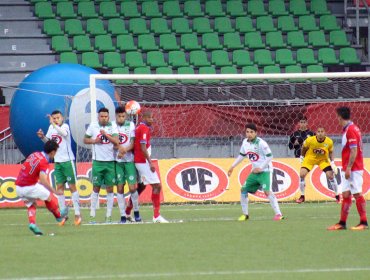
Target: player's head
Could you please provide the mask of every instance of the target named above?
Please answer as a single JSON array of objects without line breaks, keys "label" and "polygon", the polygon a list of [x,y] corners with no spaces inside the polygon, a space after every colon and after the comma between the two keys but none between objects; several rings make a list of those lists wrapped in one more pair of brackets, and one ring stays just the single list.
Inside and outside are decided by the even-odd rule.
[{"label": "player's head", "polygon": [[54,123],[58,125],[64,124],[63,123],[64,119],[62,113],[58,110],[56,110],[52,112],[51,115],[53,122]]},{"label": "player's head", "polygon": [[302,116],[299,121],[299,129],[302,130],[307,130],[308,124],[307,118],[304,116]]},{"label": "player's head", "polygon": [[154,120],[152,111],[146,110],[144,111],[143,111],[141,115],[142,115],[142,119],[145,123],[149,125],[149,126],[153,124]]},{"label": "player's head", "polygon": [[337,116],[340,123],[343,124],[350,120],[351,115],[351,111],[349,107],[343,106],[342,107],[338,107],[336,110]]},{"label": "player's head", "polygon": [[98,115],[98,120],[100,125],[103,126],[107,125],[109,121],[109,110],[106,108],[101,108],[100,110],[99,108]]},{"label": "player's head", "polygon": [[59,147],[58,143],[57,143],[53,140],[48,140],[44,145],[43,151],[51,158],[49,159],[53,159]]},{"label": "player's head", "polygon": [[246,138],[250,141],[254,140],[256,138],[257,134],[257,126],[253,123],[249,123],[245,125],[246,131],[245,130],[246,135]]},{"label": "player's head", "polygon": [[326,132],[324,127],[323,126],[319,126],[318,128],[317,126],[316,135],[316,136],[319,141],[323,141],[324,140],[326,136]]},{"label": "player's head", "polygon": [[125,121],[127,116],[125,111],[124,107],[120,106],[115,109],[116,122],[119,124],[123,124]]}]

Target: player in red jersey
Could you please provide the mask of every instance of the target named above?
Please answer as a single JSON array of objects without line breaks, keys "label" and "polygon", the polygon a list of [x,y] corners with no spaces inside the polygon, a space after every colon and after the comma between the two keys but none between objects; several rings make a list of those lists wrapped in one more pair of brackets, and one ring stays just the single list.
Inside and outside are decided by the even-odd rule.
[{"label": "player in red jersey", "polygon": [[67,218],[68,208],[64,208],[62,212],[59,209],[57,197],[53,194],[60,194],[54,189],[53,189],[48,180],[49,160],[53,159],[59,146],[55,141],[49,140],[44,145],[43,152],[35,152],[30,155],[22,165],[21,169],[15,183],[17,196],[22,199],[27,207],[29,223],[29,229],[36,235],[41,235],[43,234],[36,224],[36,202],[38,199],[44,201],[47,208],[55,217],[59,224],[63,224]]},{"label": "player in red jersey", "polygon": [[350,108],[346,107],[339,107],[336,111],[340,123],[343,127],[342,148],[342,168],[345,173],[345,180],[342,191],[343,198],[339,223],[329,227],[328,230],[342,230],[346,229],[346,222],[352,202],[352,195],[354,196],[357,208],[360,218],[360,223],[356,226],[349,228],[352,230],[360,230],[369,229],[368,225],[366,211],[366,201],[362,195],[363,175],[364,169],[362,139],[360,130],[350,119]]},{"label": "player in red jersey", "polygon": [[162,187],[158,176],[156,172],[155,167],[151,159],[151,126],[154,120],[152,112],[148,111],[144,111],[142,115],[142,121],[136,128],[135,132],[134,153],[134,160],[136,168],[138,171],[140,179],[145,185],[150,184],[152,187],[152,200],[154,213],[153,218],[153,223],[167,223],[169,222],[160,215],[160,192]]}]

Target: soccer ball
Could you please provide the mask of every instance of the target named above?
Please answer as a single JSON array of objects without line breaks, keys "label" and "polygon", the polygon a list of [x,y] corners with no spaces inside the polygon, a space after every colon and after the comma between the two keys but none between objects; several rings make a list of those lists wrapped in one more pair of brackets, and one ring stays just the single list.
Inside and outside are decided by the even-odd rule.
[{"label": "soccer ball", "polygon": [[125,108],[126,113],[130,115],[135,115],[139,114],[141,110],[141,106],[140,105],[137,101],[131,100],[126,103]]}]

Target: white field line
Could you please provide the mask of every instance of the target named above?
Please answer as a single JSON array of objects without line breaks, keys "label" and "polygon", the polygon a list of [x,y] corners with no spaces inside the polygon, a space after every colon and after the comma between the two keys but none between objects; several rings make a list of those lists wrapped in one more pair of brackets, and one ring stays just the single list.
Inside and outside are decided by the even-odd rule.
[{"label": "white field line", "polygon": [[317,268],[295,269],[263,270],[253,270],[219,271],[208,271],[186,272],[174,272],[152,273],[125,273],[106,275],[91,275],[69,276],[50,276],[15,278],[0,278],[0,280],[44,280],[53,279],[58,280],[81,279],[123,279],[162,278],[185,277],[217,276],[240,275],[260,275],[283,274],[293,274],[320,273],[347,272],[365,272],[370,271],[370,267],[351,267],[337,268]]}]

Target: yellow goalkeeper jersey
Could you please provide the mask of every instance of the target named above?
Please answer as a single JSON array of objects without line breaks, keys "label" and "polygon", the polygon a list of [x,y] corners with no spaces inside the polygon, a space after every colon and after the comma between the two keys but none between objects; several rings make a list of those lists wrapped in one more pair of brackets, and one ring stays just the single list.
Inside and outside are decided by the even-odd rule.
[{"label": "yellow goalkeeper jersey", "polygon": [[303,146],[304,147],[308,149],[305,155],[305,159],[312,161],[317,161],[328,160],[329,156],[329,152],[333,152],[333,141],[329,137],[325,137],[324,141],[320,142],[317,140],[316,136],[310,136],[304,141]]}]

